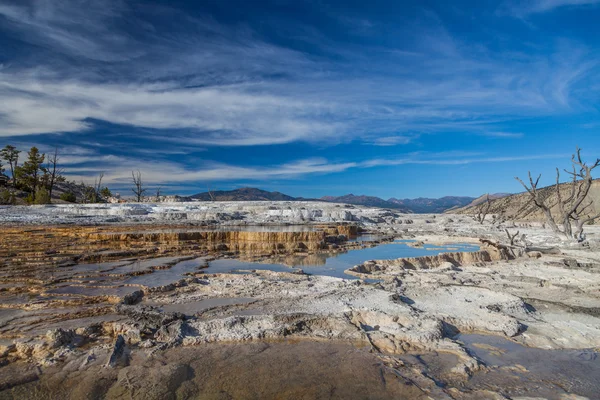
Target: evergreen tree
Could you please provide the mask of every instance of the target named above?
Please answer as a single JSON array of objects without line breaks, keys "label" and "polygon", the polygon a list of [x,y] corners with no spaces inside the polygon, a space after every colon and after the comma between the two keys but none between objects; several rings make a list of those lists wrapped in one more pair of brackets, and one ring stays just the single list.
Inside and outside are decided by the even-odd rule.
[{"label": "evergreen tree", "polygon": [[107,199],[110,197],[112,197],[112,193],[111,192],[108,188],[109,187],[103,187],[105,188],[101,189],[99,193],[102,198]]},{"label": "evergreen tree", "polygon": [[15,171],[16,175],[21,183],[24,185],[31,194],[32,199],[35,199],[36,193],[41,183],[41,177],[46,174],[46,170],[43,166],[45,155],[40,153],[37,147],[32,147],[28,153],[28,159],[19,167]]},{"label": "evergreen tree", "polygon": [[17,181],[15,174],[18,164],[18,159],[20,151],[18,151],[15,147],[10,145],[6,145],[0,152],[0,158],[8,162],[10,168],[11,174],[13,181],[13,185],[17,186],[16,185]]}]

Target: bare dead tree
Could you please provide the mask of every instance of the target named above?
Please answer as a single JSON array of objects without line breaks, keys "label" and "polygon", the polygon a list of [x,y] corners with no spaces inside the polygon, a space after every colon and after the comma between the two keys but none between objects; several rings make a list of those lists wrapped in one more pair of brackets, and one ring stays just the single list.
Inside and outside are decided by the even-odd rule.
[{"label": "bare dead tree", "polygon": [[131,190],[134,194],[136,196],[136,200],[137,202],[141,202],[144,194],[146,191],[143,187],[141,172],[139,170],[136,172],[132,171],[132,178],[134,186]]},{"label": "bare dead tree", "polygon": [[98,178],[95,179],[93,190],[94,188],[94,202],[99,202],[100,198],[102,197],[100,193],[101,189],[102,181],[104,174],[104,172],[101,172],[98,177]]},{"label": "bare dead tree", "polygon": [[[600,218],[600,214],[594,215],[588,215],[593,202],[591,199],[587,199],[593,180],[591,172],[600,165],[600,158],[591,167],[581,159],[581,150],[578,146],[571,159],[573,171],[564,170],[573,178],[568,185],[569,189],[566,197],[562,191],[560,180],[560,170],[556,168],[556,182],[554,189],[557,199],[556,204],[547,204],[547,200],[538,188],[541,173],[534,182],[529,171],[529,187],[519,177],[515,177],[528,192],[535,205],[542,210],[549,226],[555,233],[569,239],[583,240],[583,226]],[[552,209],[555,205],[558,210],[557,216],[553,214]],[[575,225],[575,231],[572,230]]]},{"label": "bare dead tree", "polygon": [[515,240],[519,234],[520,232],[521,231],[517,231],[514,235],[511,235],[508,229],[505,229],[505,231],[507,235],[510,242],[510,245],[513,246],[515,245]]},{"label": "bare dead tree", "polygon": [[161,187],[159,186],[156,191],[156,196],[155,200],[156,202],[160,202],[161,191]]},{"label": "bare dead tree", "polygon": [[491,207],[491,202],[489,196],[489,194],[486,194],[486,198],[485,202],[480,203],[477,209],[478,213],[476,217],[476,219],[480,224],[484,224],[485,219],[489,212]]},{"label": "bare dead tree", "polygon": [[58,165],[60,157],[59,156],[58,148],[55,148],[54,153],[50,155],[47,159],[47,164],[46,169],[48,176],[48,190],[50,202],[52,201],[52,194],[54,187],[57,182],[64,182],[65,179],[63,175],[64,169],[60,168]]},{"label": "bare dead tree", "polygon": [[493,214],[492,217],[492,224],[495,225],[500,225],[508,221],[508,217],[506,215],[506,210],[501,210],[497,213],[499,214]]},{"label": "bare dead tree", "polygon": [[209,196],[212,202],[213,201],[214,203],[215,199],[214,196],[211,190],[209,185],[207,185],[207,189]]},{"label": "bare dead tree", "polygon": [[520,232],[518,230],[515,234],[511,234],[509,230],[505,228],[505,231],[510,243],[507,247],[514,257],[517,258],[523,256],[527,251],[529,246],[524,233],[519,237]]},{"label": "bare dead tree", "polygon": [[102,199],[102,195],[100,194],[102,181],[105,172],[101,172],[99,176],[95,178],[94,183],[91,187],[83,182],[81,184],[83,192],[83,197],[84,195],[83,202],[86,203],[98,203]]}]

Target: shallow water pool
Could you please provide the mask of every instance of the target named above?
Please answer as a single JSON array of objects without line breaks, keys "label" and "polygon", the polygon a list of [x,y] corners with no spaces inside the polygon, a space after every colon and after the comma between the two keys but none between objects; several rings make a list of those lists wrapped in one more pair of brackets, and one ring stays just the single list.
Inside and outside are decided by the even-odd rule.
[{"label": "shallow water pool", "polygon": [[231,259],[214,260],[208,263],[208,268],[202,270],[206,273],[223,273],[240,272],[250,270],[266,270],[278,272],[290,272],[291,269],[298,268],[309,274],[329,276],[348,279],[359,279],[343,271],[369,260],[406,258],[404,257],[417,257],[435,255],[446,252],[471,252],[479,250],[479,246],[472,244],[455,244],[440,246],[426,244],[419,248],[407,246],[412,241],[398,240],[391,243],[383,244],[370,248],[351,250],[344,253],[286,257],[284,263],[270,263],[250,262]]}]

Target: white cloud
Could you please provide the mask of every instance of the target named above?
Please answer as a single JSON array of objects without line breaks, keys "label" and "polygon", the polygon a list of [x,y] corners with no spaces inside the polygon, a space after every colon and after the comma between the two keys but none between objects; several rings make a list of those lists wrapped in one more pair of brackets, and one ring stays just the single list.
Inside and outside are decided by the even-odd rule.
[{"label": "white cloud", "polygon": [[305,159],[279,165],[263,167],[238,166],[208,161],[203,169],[194,169],[186,168],[177,163],[160,161],[149,163],[143,160],[112,156],[98,156],[93,166],[86,165],[80,166],[70,165],[86,160],[69,157],[64,157],[60,160],[66,159],[65,174],[72,180],[88,182],[100,173],[104,173],[104,182],[108,184],[122,184],[131,182],[131,171],[140,170],[143,175],[144,181],[150,184],[160,184],[167,183],[171,184],[216,181],[249,180],[268,180],[276,178],[285,178],[296,177],[311,174],[332,173],[344,171],[357,166],[354,162],[342,163],[329,163],[323,159]]},{"label": "white cloud", "polygon": [[[0,14],[6,18],[10,30],[21,39],[48,49],[49,53],[13,62],[0,69],[0,137],[56,132],[82,133],[82,139],[89,139],[85,134],[90,119],[104,120],[112,123],[152,129],[142,134],[159,141],[200,146],[243,146],[280,144],[298,141],[335,143],[356,140],[378,145],[406,144],[414,131],[420,134],[463,131],[474,133],[503,131],[497,125],[513,119],[557,115],[592,106],[588,92],[598,80],[598,55],[574,43],[555,47],[551,55],[533,52],[529,54],[492,52],[477,44],[463,43],[452,37],[435,17],[428,28],[414,33],[415,49],[392,50],[366,46],[339,50],[340,61],[336,62],[265,42],[247,27],[231,26],[225,27],[210,19],[198,20],[178,13],[176,18],[187,29],[166,35],[131,11],[132,3],[115,0],[35,0],[31,2],[0,5]],[[54,54],[63,54],[83,61],[83,66],[63,62]],[[124,26],[136,26],[146,36],[134,38]],[[346,73],[349,64],[355,72]],[[159,12],[177,12],[166,9]]]},{"label": "white cloud", "polygon": [[139,56],[141,51],[131,51],[139,44],[131,37],[121,33],[115,24],[127,9],[126,4],[120,0],[34,0],[8,4],[0,4],[0,15],[6,19],[6,27],[17,33],[22,40],[44,47],[60,51],[65,54],[102,61],[121,61]]},{"label": "white cloud", "polygon": [[4,116],[4,125],[0,130],[0,136],[23,135],[46,132],[64,132],[86,130],[87,124],[82,120],[89,118],[104,120],[119,124],[160,129],[191,129],[204,133],[182,138],[196,144],[247,145],[285,143],[297,140],[322,140],[335,135],[342,123],[322,121],[317,117],[327,105],[319,102],[308,102],[275,94],[256,92],[250,85],[234,85],[222,87],[179,89],[157,84],[134,85],[97,84],[74,81],[40,81],[16,74],[0,73],[0,97],[3,101],[0,110]]},{"label": "white cloud", "polygon": [[524,134],[519,132],[511,132],[496,131],[492,132],[486,132],[482,133],[483,136],[499,138],[521,138],[525,135]]},{"label": "white cloud", "polygon": [[189,168],[175,162],[157,160],[149,164],[147,160],[111,155],[99,155],[95,157],[87,157],[79,155],[61,154],[61,161],[68,179],[90,183],[101,173],[104,173],[103,183],[123,188],[131,182],[131,171],[139,170],[142,174],[144,182],[149,185],[176,186],[180,184],[196,184],[200,182],[255,181],[269,181],[282,178],[296,178],[309,175],[338,173],[352,169],[361,169],[385,166],[416,165],[463,165],[481,163],[499,163],[529,160],[561,158],[569,158],[570,154],[551,154],[503,157],[486,155],[470,152],[449,152],[435,153],[421,152],[409,154],[402,158],[390,159],[372,159],[363,161],[341,162],[331,162],[321,158],[301,159],[278,165],[262,166],[253,166],[233,165],[209,161],[205,161],[200,168]]},{"label": "white cloud", "polygon": [[411,143],[418,135],[397,135],[395,136],[383,136],[374,138],[370,144],[377,146],[394,146],[398,145]]},{"label": "white cloud", "polygon": [[481,163],[498,163],[518,161],[545,159],[553,159],[566,158],[571,157],[567,154],[546,154],[542,155],[536,155],[496,157],[444,158],[426,157],[416,156],[404,158],[392,159],[375,159],[366,161],[359,164],[360,167],[366,168],[382,166],[394,166],[411,164],[424,165],[463,165]]},{"label": "white cloud", "polygon": [[521,18],[532,14],[548,12],[559,8],[566,7],[589,6],[599,4],[600,0],[528,0],[530,1],[509,2],[504,4],[504,7],[513,15]]}]

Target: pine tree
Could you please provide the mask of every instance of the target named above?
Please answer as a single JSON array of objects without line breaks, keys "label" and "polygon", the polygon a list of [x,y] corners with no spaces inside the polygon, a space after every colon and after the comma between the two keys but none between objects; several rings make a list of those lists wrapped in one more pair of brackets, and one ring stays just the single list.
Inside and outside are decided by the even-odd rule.
[{"label": "pine tree", "polygon": [[18,151],[15,147],[10,145],[6,145],[0,152],[0,158],[3,159],[9,163],[11,174],[13,181],[13,185],[16,186],[17,180],[15,175],[15,171],[18,165],[18,159],[20,151]]},{"label": "pine tree", "polygon": [[36,192],[40,186],[41,177],[46,173],[46,169],[42,166],[44,162],[45,156],[44,154],[40,154],[37,147],[32,147],[28,153],[28,159],[24,162],[22,166],[17,168],[15,172],[19,180],[30,191],[32,199],[35,199]]}]

